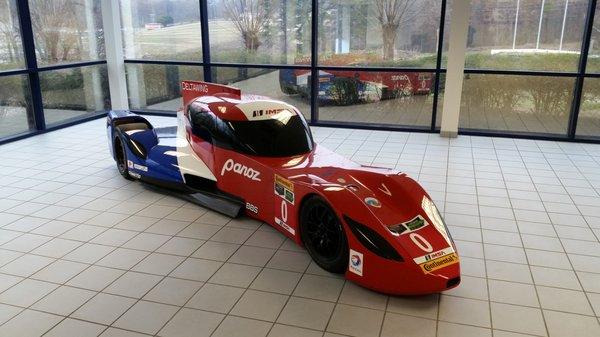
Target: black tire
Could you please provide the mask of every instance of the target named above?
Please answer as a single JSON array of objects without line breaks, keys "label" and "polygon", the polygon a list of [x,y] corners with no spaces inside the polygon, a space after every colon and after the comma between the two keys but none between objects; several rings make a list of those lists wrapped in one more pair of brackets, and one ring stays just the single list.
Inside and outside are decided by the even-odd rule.
[{"label": "black tire", "polygon": [[306,200],[303,204],[300,215],[300,226],[301,238],[309,254],[320,267],[331,273],[344,273],[348,265],[348,257],[349,253],[347,240],[345,232],[341,222],[327,202],[322,197],[314,196]]},{"label": "black tire", "polygon": [[134,180],[129,174],[127,162],[127,153],[125,149],[125,145],[124,142],[120,136],[116,136],[113,141],[114,149],[115,159],[119,173],[127,180]]}]

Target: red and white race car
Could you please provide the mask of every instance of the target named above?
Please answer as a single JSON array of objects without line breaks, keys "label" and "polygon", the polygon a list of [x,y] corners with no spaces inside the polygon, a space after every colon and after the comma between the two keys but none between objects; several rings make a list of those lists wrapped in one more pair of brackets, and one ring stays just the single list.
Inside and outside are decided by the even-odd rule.
[{"label": "red and white race car", "polygon": [[183,109],[178,114],[178,126],[165,128],[154,128],[145,118],[127,111],[111,111],[106,122],[110,147],[120,173],[128,179],[134,179],[179,192],[182,197],[230,216],[243,214],[267,223],[306,249],[317,264],[331,273],[344,273],[346,278],[368,288],[390,294],[422,294],[442,291],[457,286],[460,281],[459,256],[443,219],[430,197],[419,184],[405,174],[394,170],[359,165],[313,142],[311,131],[301,113],[292,105],[260,96],[244,95],[236,88],[208,83],[187,81],[182,83]]}]

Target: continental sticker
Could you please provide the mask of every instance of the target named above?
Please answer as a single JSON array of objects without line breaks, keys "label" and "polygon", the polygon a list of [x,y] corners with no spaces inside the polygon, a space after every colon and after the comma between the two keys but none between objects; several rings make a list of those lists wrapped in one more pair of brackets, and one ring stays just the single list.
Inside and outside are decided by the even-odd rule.
[{"label": "continental sticker", "polygon": [[415,263],[420,265],[421,264],[438,258],[447,255],[454,253],[454,249],[451,247],[447,247],[447,248],[434,252],[418,257],[413,259]]},{"label": "continental sticker", "polygon": [[280,176],[275,174],[274,185],[274,190],[275,194],[281,197],[286,200],[292,204],[294,204],[295,200],[294,189],[294,185],[291,181]]},{"label": "continental sticker", "polygon": [[419,265],[424,273],[430,273],[434,271],[442,268],[459,262],[458,254],[452,253],[447,255],[425,262]]}]

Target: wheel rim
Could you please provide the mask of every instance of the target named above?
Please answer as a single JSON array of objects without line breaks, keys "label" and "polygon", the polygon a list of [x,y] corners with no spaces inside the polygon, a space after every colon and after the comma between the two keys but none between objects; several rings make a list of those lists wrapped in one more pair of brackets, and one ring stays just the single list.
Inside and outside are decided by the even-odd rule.
[{"label": "wheel rim", "polygon": [[125,172],[126,168],[125,157],[124,149],[122,144],[119,140],[115,147],[116,153],[117,165],[118,169],[121,173]]},{"label": "wheel rim", "polygon": [[342,236],[342,230],[338,220],[331,210],[323,205],[315,205],[307,212],[306,225],[305,231],[311,247],[318,255],[325,259],[332,259],[336,257],[341,246]]}]

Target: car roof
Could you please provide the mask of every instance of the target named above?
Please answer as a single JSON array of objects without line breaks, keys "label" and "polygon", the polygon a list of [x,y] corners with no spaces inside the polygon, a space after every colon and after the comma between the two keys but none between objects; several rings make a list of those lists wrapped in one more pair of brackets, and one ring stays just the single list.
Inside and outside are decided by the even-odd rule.
[{"label": "car roof", "polygon": [[228,121],[246,121],[251,122],[272,119],[279,119],[299,115],[298,110],[293,106],[287,103],[269,98],[265,96],[243,94],[239,96],[226,93],[220,93],[209,96],[202,96],[193,100],[192,105],[201,105],[202,109],[210,111],[223,120]]}]

